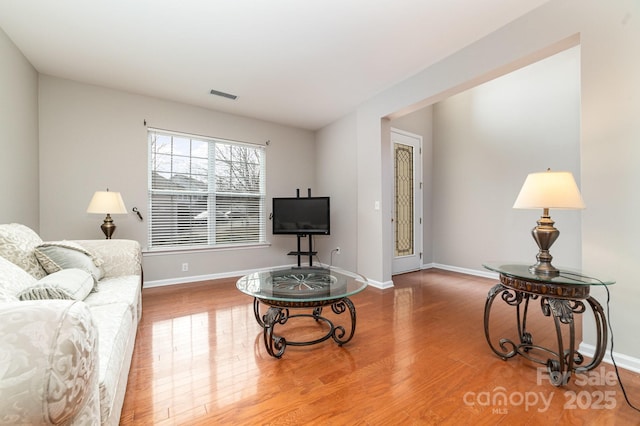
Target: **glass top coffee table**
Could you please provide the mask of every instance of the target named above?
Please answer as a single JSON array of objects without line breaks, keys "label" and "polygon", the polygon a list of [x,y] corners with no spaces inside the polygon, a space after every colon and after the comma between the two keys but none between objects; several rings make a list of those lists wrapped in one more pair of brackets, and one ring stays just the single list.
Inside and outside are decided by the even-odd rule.
[{"label": "glass top coffee table", "polygon": [[[331,338],[340,346],[350,341],[355,333],[356,323],[356,309],[349,297],[365,289],[367,285],[366,278],[358,274],[335,268],[297,267],[299,268],[283,268],[260,271],[241,277],[236,284],[238,290],[254,298],[254,314],[257,322],[263,329],[264,342],[269,355],[280,359],[288,345],[295,346],[303,346],[316,344]],[[277,324],[284,325],[289,318],[308,317],[327,326],[325,334],[316,339],[308,341],[288,341],[284,337],[274,334],[274,329]],[[350,324],[349,333],[343,325],[335,325],[333,321],[323,316],[322,311],[325,306],[330,306],[335,315],[349,311]],[[306,309],[312,309],[311,313],[290,314],[288,309]],[[270,306],[263,316],[260,312],[260,303]]]}]

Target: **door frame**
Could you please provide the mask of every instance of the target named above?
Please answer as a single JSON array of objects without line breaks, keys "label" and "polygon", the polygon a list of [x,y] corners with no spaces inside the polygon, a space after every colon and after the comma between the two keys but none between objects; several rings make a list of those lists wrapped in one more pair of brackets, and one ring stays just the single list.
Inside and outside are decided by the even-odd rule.
[{"label": "door frame", "polygon": [[[394,151],[396,140],[401,143],[397,138],[408,138],[413,139],[414,155],[414,192],[413,196],[414,214],[414,254],[409,256],[395,257],[395,223],[392,223],[392,275],[418,270],[422,269],[423,239],[423,203],[422,160],[422,152],[423,136],[395,128],[390,128],[391,170],[395,170],[394,161],[396,155]],[[395,219],[395,177],[395,173],[392,172],[391,199],[391,216],[393,222]],[[398,136],[394,139],[394,134]]]}]

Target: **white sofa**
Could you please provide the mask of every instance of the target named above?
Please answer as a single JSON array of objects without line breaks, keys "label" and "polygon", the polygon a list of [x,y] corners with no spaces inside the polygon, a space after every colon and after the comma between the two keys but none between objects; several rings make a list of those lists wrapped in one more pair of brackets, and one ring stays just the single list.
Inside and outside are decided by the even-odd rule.
[{"label": "white sofa", "polygon": [[141,294],[142,278],[140,244],[130,240],[94,240],[43,242],[33,230],[21,224],[2,224],[0,228],[0,424],[14,424],[115,425],[119,423],[142,305]]}]

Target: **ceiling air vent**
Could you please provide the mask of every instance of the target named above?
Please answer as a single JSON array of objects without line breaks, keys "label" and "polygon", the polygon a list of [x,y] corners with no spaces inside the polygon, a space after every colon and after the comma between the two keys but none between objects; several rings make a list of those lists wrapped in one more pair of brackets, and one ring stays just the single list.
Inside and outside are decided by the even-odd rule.
[{"label": "ceiling air vent", "polygon": [[212,89],[209,94],[218,96],[223,97],[234,100],[237,99],[237,95],[235,95],[219,91]]}]

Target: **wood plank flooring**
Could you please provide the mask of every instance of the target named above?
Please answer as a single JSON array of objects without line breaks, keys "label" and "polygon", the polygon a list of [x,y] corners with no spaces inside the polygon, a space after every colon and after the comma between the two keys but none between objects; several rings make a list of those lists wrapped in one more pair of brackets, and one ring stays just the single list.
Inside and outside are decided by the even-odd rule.
[{"label": "wood plank flooring", "polygon": [[[640,425],[640,413],[627,406],[611,365],[603,363],[591,376],[574,376],[568,385],[559,389],[549,384],[539,366],[519,356],[504,362],[489,349],[483,332],[483,310],[488,290],[496,283],[492,280],[433,269],[394,277],[395,288],[382,291],[371,287],[351,298],[357,309],[357,328],[353,340],[341,348],[330,340],[311,347],[288,347],[280,360],[270,357],[265,350],[261,329],[253,316],[252,299],[235,289],[235,278],[143,290],[143,315],[138,334],[121,420],[122,425],[307,425],[311,424],[334,425]],[[514,309],[496,299],[491,322],[492,336],[517,338]],[[542,315],[538,304],[533,305],[528,326],[536,342],[553,347],[555,340],[552,320]],[[298,340],[319,330],[313,320],[293,319],[283,327],[285,337]],[[640,406],[640,375],[621,370],[621,376],[631,401]],[[330,314],[335,321],[344,322],[347,316]]]}]

